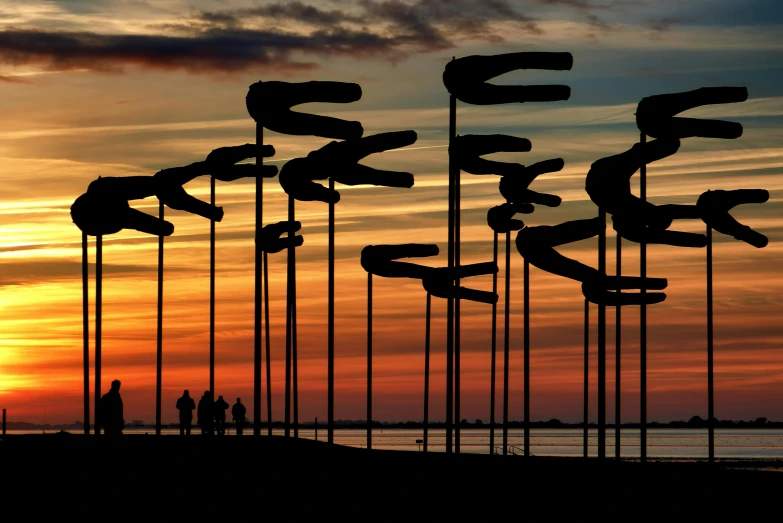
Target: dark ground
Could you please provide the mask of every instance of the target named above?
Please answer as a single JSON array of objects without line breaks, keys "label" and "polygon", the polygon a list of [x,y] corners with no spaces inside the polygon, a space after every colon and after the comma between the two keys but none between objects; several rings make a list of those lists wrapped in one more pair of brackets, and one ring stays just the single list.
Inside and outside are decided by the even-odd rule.
[{"label": "dark ground", "polygon": [[11,435],[0,441],[0,493],[7,503],[34,492],[41,501],[61,499],[69,503],[65,513],[87,503],[138,514],[141,519],[157,510],[176,510],[181,504],[191,516],[225,513],[245,516],[257,512],[267,518],[266,510],[312,511],[324,515],[334,512],[342,518],[417,520],[435,517],[501,516],[507,513],[524,520],[526,511],[535,509],[538,519],[559,519],[565,516],[602,516],[631,520],[666,517],[678,520],[692,516],[741,514],[754,519],[772,510],[779,513],[783,489],[783,471],[761,470],[765,466],[782,464],[755,462],[722,462],[715,466],[697,462],[600,462],[596,459],[475,455],[372,450],[333,446],[321,441],[287,439],[280,436],[256,438],[134,435],[121,436],[117,441],[71,434]]}]

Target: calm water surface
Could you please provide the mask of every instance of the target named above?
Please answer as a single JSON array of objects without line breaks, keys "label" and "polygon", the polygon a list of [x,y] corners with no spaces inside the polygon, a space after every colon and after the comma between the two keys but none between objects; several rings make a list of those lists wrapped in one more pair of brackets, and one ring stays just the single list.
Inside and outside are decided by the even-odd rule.
[{"label": "calm water surface", "polygon": [[[783,459],[783,429],[715,429],[716,458]],[[648,429],[647,455],[651,458],[708,458],[708,438],[706,429]],[[582,456],[583,429],[531,429],[531,454],[543,456]],[[421,447],[415,441],[422,438],[422,429],[374,429],[372,442],[375,449],[408,450],[417,451]],[[461,452],[472,453],[490,453],[489,431],[485,429],[462,429],[461,434]],[[336,429],[334,436],[335,443],[355,447],[366,447],[366,431],[362,429]],[[639,457],[639,429],[624,429],[621,439],[621,456],[628,458]],[[429,451],[445,452],[445,430],[432,428],[429,432]],[[510,429],[508,437],[508,451],[512,454],[523,453],[523,429]],[[608,456],[614,456],[615,448],[614,429],[607,430],[606,451]],[[590,430],[588,447],[589,455],[595,456],[597,452],[597,430]],[[497,430],[495,436],[495,452],[502,453],[502,430]],[[301,429],[298,437],[315,440],[315,432],[311,429]],[[133,434],[154,433],[154,429],[126,429],[124,433]],[[325,441],[327,433],[325,428],[318,429],[318,440]],[[164,434],[178,434],[178,429],[163,429]],[[9,433],[41,433],[37,431],[9,431]],[[283,430],[274,429],[274,435],[284,435]],[[244,436],[252,435],[252,430],[246,430]],[[198,429],[194,427],[193,434],[197,435]]]}]

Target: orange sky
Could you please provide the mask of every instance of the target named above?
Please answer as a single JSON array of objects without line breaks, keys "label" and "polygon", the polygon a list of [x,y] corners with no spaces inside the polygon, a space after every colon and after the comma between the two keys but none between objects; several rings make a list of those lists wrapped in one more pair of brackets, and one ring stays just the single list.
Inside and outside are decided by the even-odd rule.
[{"label": "orange sky", "polygon": [[[566,159],[565,170],[541,177],[533,188],[563,196],[561,208],[540,208],[524,220],[532,226],[595,216],[597,210],[584,192],[584,178],[593,160],[627,150],[638,138],[633,119],[636,102],[644,96],[714,85],[747,85],[751,96],[746,103],[692,111],[693,115],[726,118],[743,123],[746,133],[737,141],[685,139],[679,153],[649,168],[648,196],[654,203],[692,203],[706,189],[766,188],[771,192],[769,203],[736,208],[733,216],[770,237],[769,246],[759,250],[716,233],[714,252],[716,416],[731,419],[783,418],[783,355],[781,349],[781,196],[783,188],[783,91],[779,90],[781,36],[759,38],[727,25],[718,44],[706,45],[703,27],[692,24],[672,31],[670,39],[634,39],[635,21],[615,21],[616,30],[590,36],[591,26],[572,13],[555,13],[539,23],[546,30],[538,36],[492,23],[505,41],[458,40],[453,48],[415,54],[393,65],[383,58],[316,57],[318,68],[294,73],[267,66],[226,73],[179,72],[132,65],[119,72],[43,68],[39,63],[13,64],[0,48],[0,75],[16,79],[0,82],[0,330],[0,406],[7,408],[10,421],[69,422],[82,419],[81,235],[69,217],[69,205],[98,176],[152,175],[158,170],[201,160],[215,147],[253,142],[254,124],[243,107],[248,85],[261,79],[354,81],[363,85],[363,99],[349,106],[311,105],[306,110],[362,121],[366,134],[415,129],[420,139],[410,150],[374,155],[367,165],[412,172],[416,180],[413,189],[342,187],[336,225],[336,419],[363,419],[365,412],[366,273],[359,267],[359,252],[367,244],[419,242],[439,244],[442,254],[432,265],[445,264],[447,193],[447,95],[439,76],[450,57],[527,50],[570,51],[575,58],[572,72],[508,74],[508,83],[563,83],[573,86],[569,102],[481,107],[459,105],[459,133],[503,133],[530,138],[533,152],[497,155],[497,159],[527,164],[557,156]],[[668,278],[667,301],[648,310],[648,419],[665,421],[706,414],[705,251],[653,246],[648,249],[648,275]],[[155,382],[157,238],[127,230],[104,239],[103,390],[116,378],[121,380],[127,420],[154,421]],[[197,398],[208,386],[209,222],[177,211],[166,211],[176,228],[165,249],[163,420],[175,421],[174,403],[185,387]],[[217,202],[225,209],[225,219],[217,225],[216,394],[242,398],[252,413],[253,297],[253,183],[218,183]],[[532,418],[579,421],[582,407],[582,297],[578,283],[531,269]],[[374,417],[381,420],[422,419],[424,292],[418,282],[374,279]],[[326,419],[326,204],[297,203],[305,243],[297,253],[301,420]],[[489,420],[490,307],[463,304],[462,418]],[[462,174],[462,258],[465,263],[492,260],[492,234],[484,219],[487,208],[501,203],[496,177]],[[274,419],[282,419],[285,253],[270,255]],[[522,258],[512,251],[511,419],[522,418]],[[623,312],[623,417],[629,421],[638,419],[638,308]],[[445,302],[433,300],[431,420],[445,418]],[[268,132],[278,166],[325,143],[321,138],[283,136]],[[276,179],[264,181],[264,222],[284,220],[286,197]],[[608,419],[614,412],[614,310],[608,310]],[[48,16],[65,28],[96,18],[55,2]],[[558,249],[564,254],[596,266],[597,238]],[[28,25],[42,24],[33,3],[19,3],[15,14]],[[624,274],[638,273],[638,246],[625,243]],[[208,201],[210,183],[206,178],[187,185],[189,193]],[[498,385],[502,383],[502,292],[498,316]],[[129,32],[149,22],[140,13],[128,14]],[[155,215],[158,202],[151,199],[133,206]],[[609,269],[614,271],[614,232],[609,225]],[[471,287],[491,289],[490,277],[470,279]],[[591,380],[595,378],[595,315],[593,311]],[[636,70],[669,68],[670,74],[643,75]],[[703,224],[684,222],[680,230],[703,230]],[[595,413],[595,382],[591,382],[592,417]],[[166,22],[176,5],[158,17]]]}]

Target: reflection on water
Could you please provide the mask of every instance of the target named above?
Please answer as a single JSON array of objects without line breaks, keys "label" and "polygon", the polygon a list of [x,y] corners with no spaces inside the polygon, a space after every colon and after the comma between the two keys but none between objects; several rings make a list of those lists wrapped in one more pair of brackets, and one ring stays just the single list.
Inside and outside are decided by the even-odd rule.
[{"label": "reflection on water", "polygon": [[[716,458],[783,459],[783,429],[715,429]],[[648,429],[648,439],[647,455],[651,458],[708,458],[707,429]],[[583,429],[531,429],[531,454],[543,456],[582,456]],[[422,438],[422,429],[374,429],[372,442],[375,449],[409,450],[417,451],[421,447],[415,441]],[[462,429],[461,434],[461,453],[489,453],[489,431],[485,429]],[[334,435],[334,442],[345,446],[366,447],[366,431],[362,429],[336,429]],[[624,429],[621,438],[621,456],[629,458],[639,457],[639,429]],[[429,451],[445,452],[445,432],[441,429],[429,430]],[[523,429],[510,429],[508,439],[509,453],[519,454],[523,452]],[[588,450],[591,457],[597,454],[597,430],[590,430]],[[614,429],[607,430],[606,445],[607,456],[614,456]],[[502,452],[502,430],[497,430],[495,436],[496,453]],[[154,434],[154,429],[125,429],[126,434]],[[315,439],[315,432],[311,429],[299,429],[300,438]],[[326,428],[318,430],[318,440],[326,441]],[[163,434],[179,435],[178,429],[164,429]],[[9,431],[10,434],[37,433],[41,431]],[[283,429],[274,429],[274,435],[284,435]],[[244,437],[252,436],[252,430],[245,429]],[[198,429],[194,426],[193,437],[197,437]],[[234,431],[229,429],[229,435],[234,436]]]}]

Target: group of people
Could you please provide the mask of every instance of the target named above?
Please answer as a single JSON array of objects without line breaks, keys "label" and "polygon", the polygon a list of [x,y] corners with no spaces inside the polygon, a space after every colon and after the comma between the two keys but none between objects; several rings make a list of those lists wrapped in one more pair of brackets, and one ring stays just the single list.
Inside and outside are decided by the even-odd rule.
[{"label": "group of people", "polygon": [[[176,407],[179,412],[180,435],[190,435],[192,426],[193,410],[197,410],[197,423],[203,435],[224,435],[226,427],[226,414],[229,404],[220,395],[215,401],[211,391],[205,391],[198,403],[197,408],[194,400],[190,395],[188,390],[184,390],[183,396],[177,400]],[[242,435],[243,430],[246,419],[246,408],[238,397],[235,404],[230,408],[237,435]]]}]

